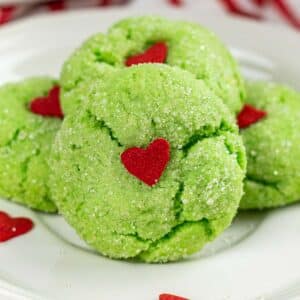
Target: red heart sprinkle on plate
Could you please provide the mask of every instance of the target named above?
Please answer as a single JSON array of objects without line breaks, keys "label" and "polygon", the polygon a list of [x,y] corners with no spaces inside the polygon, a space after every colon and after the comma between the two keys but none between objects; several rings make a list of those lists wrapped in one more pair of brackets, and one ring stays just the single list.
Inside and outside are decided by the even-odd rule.
[{"label": "red heart sprinkle on plate", "polygon": [[121,155],[121,160],[128,172],[142,181],[147,185],[152,186],[156,184],[160,178],[166,167],[170,159],[170,147],[169,142],[162,138],[158,138],[151,143],[146,149],[142,149],[137,147],[130,148],[124,151]]},{"label": "red heart sprinkle on plate", "polygon": [[4,242],[11,239],[21,235],[25,234],[31,230],[34,226],[33,222],[30,219],[22,217],[14,218],[10,217],[9,215],[2,211],[0,211],[0,242]]},{"label": "red heart sprinkle on plate", "polygon": [[168,294],[162,294],[159,296],[159,300],[187,300],[189,299],[185,298],[179,296]]},{"label": "red heart sprinkle on plate", "polygon": [[51,117],[63,118],[63,114],[60,103],[60,96],[59,98],[60,91],[60,87],[58,86],[54,86],[49,92],[47,96],[43,97],[39,97],[32,100],[30,104],[30,109],[33,113],[44,116]]},{"label": "red heart sprinkle on plate", "polygon": [[267,114],[267,112],[258,109],[248,104],[245,104],[243,108],[237,117],[237,122],[240,129],[242,129],[248,127],[253,124],[257,122],[261,119],[265,117]]},{"label": "red heart sprinkle on plate", "polygon": [[143,53],[135,55],[128,57],[125,63],[128,68],[132,65],[140,64],[145,63],[164,63],[166,59],[168,51],[168,49],[167,45],[163,42],[157,42],[149,48]]}]

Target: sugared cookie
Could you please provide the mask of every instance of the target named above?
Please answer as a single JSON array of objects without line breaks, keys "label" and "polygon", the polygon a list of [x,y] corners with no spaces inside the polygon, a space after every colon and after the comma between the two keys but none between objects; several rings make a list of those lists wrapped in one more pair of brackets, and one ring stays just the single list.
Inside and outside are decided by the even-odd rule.
[{"label": "sugared cookie", "polygon": [[80,91],[81,83],[97,79],[106,80],[106,75],[115,68],[121,68],[130,67],[135,64],[148,63],[162,63],[179,67],[192,73],[197,79],[201,79],[227,104],[231,111],[238,112],[241,108],[244,97],[244,89],[242,80],[236,63],[229,52],[213,33],[196,24],[180,21],[173,21],[158,17],[150,16],[146,17],[138,17],[126,19],[113,26],[109,31],[108,35],[98,34],[92,37],[87,41],[68,59],[63,68],[61,76],[63,109],[67,113],[85,99]]},{"label": "sugared cookie", "polygon": [[48,173],[49,171],[47,162],[49,155],[53,139],[61,124],[62,114],[59,103],[59,88],[54,80],[47,78],[31,78],[18,83],[6,84],[0,88],[0,196],[7,199],[17,202],[32,208],[47,212],[56,212],[56,207],[50,197],[48,185]]},{"label": "sugared cookie", "polygon": [[245,164],[245,153],[234,119],[221,100],[210,91],[202,80],[196,80],[192,74],[175,67],[153,64],[143,64],[136,66],[119,69],[114,74],[88,86],[85,102],[80,110],[67,116],[55,140],[51,161],[52,173],[50,182],[53,195],[60,212],[86,242],[101,253],[112,258],[135,258],[148,262],[164,262],[178,260],[201,249],[204,245],[220,234],[231,222],[237,210],[242,193]]},{"label": "sugared cookie", "polygon": [[242,199],[241,204],[241,209],[247,209],[275,207],[285,205],[300,200],[300,95],[287,87],[265,82],[249,82],[247,85],[247,95],[246,104],[238,116],[238,122],[246,149],[248,161],[246,181],[245,182],[245,194]]}]

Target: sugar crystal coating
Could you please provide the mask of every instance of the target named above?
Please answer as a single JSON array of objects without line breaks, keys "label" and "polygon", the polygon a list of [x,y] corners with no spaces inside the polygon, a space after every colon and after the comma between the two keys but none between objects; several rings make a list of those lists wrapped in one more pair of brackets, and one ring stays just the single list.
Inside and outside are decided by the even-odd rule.
[{"label": "sugar crystal coating", "polygon": [[245,182],[245,193],[241,201],[241,209],[258,209],[281,206],[294,202],[300,199],[300,165],[299,167],[300,156],[300,94],[287,87],[266,82],[247,82],[247,96],[246,103],[252,105],[258,109],[265,111],[267,115],[256,123],[242,130],[241,134],[246,148],[248,164],[247,169],[247,174]]},{"label": "sugar crystal coating", "polygon": [[125,19],[111,27],[107,35],[101,33],[95,35],[89,39],[65,62],[61,75],[63,111],[69,113],[83,101],[80,90],[82,82],[97,79],[106,80],[106,75],[118,68],[126,67],[126,58],[142,53],[157,42],[163,42],[167,44],[168,52],[166,64],[179,67],[192,73],[197,79],[201,79],[221,98],[231,111],[238,112],[241,108],[244,97],[244,85],[236,63],[229,52],[215,34],[197,24],[181,21],[176,21],[154,16],[144,16]]},{"label": "sugar crystal coating", "polygon": [[[195,79],[193,75],[178,68],[165,65],[143,64],[127,68],[120,69],[103,81],[96,81],[87,85],[84,94],[86,98],[80,110],[67,116],[56,138],[51,159],[52,174],[50,182],[54,197],[60,211],[81,237],[89,244],[104,255],[114,258],[135,258],[148,262],[166,262],[180,259],[199,250],[208,242],[212,240],[230,224],[237,210],[242,193],[242,185],[245,169],[245,154],[234,119],[220,99],[211,92],[203,81]],[[127,172],[121,162],[119,157],[124,150],[133,147],[144,148],[159,136],[169,141],[171,158],[158,183],[151,188]]]},{"label": "sugar crystal coating", "polygon": [[54,118],[49,118],[34,114],[30,110],[29,106],[32,99],[39,97],[46,96],[50,90],[56,83],[53,79],[47,78],[31,78],[18,83],[6,84],[0,88],[0,196],[41,211],[52,212],[56,212],[56,207],[51,199],[48,186],[48,174],[49,170],[47,161],[49,156],[51,145],[54,137],[61,124],[61,120]]}]

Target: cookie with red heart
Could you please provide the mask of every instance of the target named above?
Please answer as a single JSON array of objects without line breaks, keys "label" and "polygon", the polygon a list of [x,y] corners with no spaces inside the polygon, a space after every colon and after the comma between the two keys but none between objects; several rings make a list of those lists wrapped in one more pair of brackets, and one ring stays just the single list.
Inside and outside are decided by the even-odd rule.
[{"label": "cookie with red heart", "polygon": [[51,160],[51,190],[60,212],[86,242],[99,252],[109,257],[121,259],[132,258],[148,262],[164,262],[178,260],[198,251],[207,243],[220,234],[230,223],[236,212],[242,193],[243,180],[245,171],[245,153],[234,119],[223,103],[208,87],[203,81],[197,79],[189,72],[163,64],[139,64],[125,68],[121,68],[107,75],[105,83],[101,80],[86,84],[84,95],[87,99],[76,114],[67,115],[55,140]]},{"label": "cookie with red heart", "polygon": [[48,164],[48,160],[53,139],[60,126],[63,115],[60,106],[60,89],[58,84],[54,79],[40,77],[42,78],[31,78],[15,83],[10,83],[0,87],[0,197],[22,204],[35,209],[47,212],[56,212],[56,207],[49,194],[48,181],[49,169]]},{"label": "cookie with red heart", "polygon": [[193,74],[195,78],[203,80],[224,102],[234,113],[240,111],[244,98],[244,85],[237,64],[227,49],[215,34],[197,24],[188,22],[171,20],[162,17],[148,16],[132,17],[122,20],[111,27],[106,35],[101,33],[93,36],[77,49],[65,63],[61,73],[62,97],[62,105],[66,113],[74,111],[86,98],[80,97],[83,81],[100,80],[106,81],[107,73],[113,72],[115,69],[131,67],[137,64],[165,64],[186,70]]},{"label": "cookie with red heart", "polygon": [[247,82],[247,96],[245,104],[241,111],[237,116],[237,121],[246,148],[247,156],[247,177],[245,181],[245,193],[241,201],[241,209],[259,209],[282,206],[300,200],[300,194],[300,151],[300,94],[288,87],[273,83],[263,82]]}]

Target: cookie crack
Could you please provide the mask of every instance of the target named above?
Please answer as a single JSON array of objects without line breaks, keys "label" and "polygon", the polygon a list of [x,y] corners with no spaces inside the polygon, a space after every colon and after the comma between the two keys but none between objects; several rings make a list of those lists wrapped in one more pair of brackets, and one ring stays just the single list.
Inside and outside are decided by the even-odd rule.
[{"label": "cookie crack", "polygon": [[40,149],[36,149],[35,153],[32,155],[26,158],[21,164],[21,168],[22,178],[20,183],[19,183],[21,190],[21,195],[25,196],[24,195],[26,192],[25,184],[27,180],[28,176],[28,168],[30,163],[33,158],[39,156],[40,154]]},{"label": "cookie crack", "polygon": [[146,244],[147,248],[145,250],[141,250],[133,259],[138,259],[140,258],[138,257],[143,255],[149,251],[156,248],[159,243],[169,240],[183,227],[190,224],[197,224],[201,223],[204,228],[205,233],[207,240],[207,241],[211,241],[214,237],[214,232],[212,228],[210,220],[206,218],[201,218],[200,220],[194,221],[185,221],[173,227],[170,231],[160,238],[156,240],[146,239],[141,237],[137,232],[133,233],[127,233],[129,234],[114,232],[112,233],[118,235],[116,236],[130,237],[134,237],[136,240]]},{"label": "cookie crack", "polygon": [[206,218],[201,218],[200,220],[192,221],[185,221],[173,227],[166,235],[152,243],[151,246],[154,246],[160,242],[164,240],[170,239],[180,228],[188,224],[202,223],[205,228],[205,231],[208,238],[213,234],[213,231],[211,227],[211,222]]},{"label": "cookie crack", "polygon": [[173,196],[174,206],[174,211],[175,219],[179,221],[180,221],[180,217],[183,210],[182,193],[183,195],[184,187],[184,182],[179,182],[179,185],[174,197]]},{"label": "cookie crack", "polygon": [[151,120],[151,126],[154,132],[156,131],[156,123],[154,119],[152,117]]},{"label": "cookie crack", "polygon": [[17,142],[18,136],[19,138],[20,133],[23,128],[21,127],[22,128],[17,128],[11,137],[12,138],[9,138],[3,146],[4,147],[8,147],[12,146],[12,145],[16,140]]},{"label": "cookie crack", "polygon": [[224,137],[224,145],[230,155],[235,155],[237,163],[240,169],[244,171],[245,168],[244,165],[242,157],[242,152],[237,149],[236,151],[233,147],[229,142],[227,137],[223,134],[230,133],[235,133],[234,128],[233,128],[229,126],[228,125],[225,120],[222,120],[219,127],[213,129],[210,127],[203,128],[189,137],[186,143],[182,146],[180,150],[183,152],[183,158],[187,157],[191,148],[199,142],[208,138],[212,138],[225,136]]},{"label": "cookie crack", "polygon": [[98,63],[103,63],[114,67],[115,66],[117,65],[117,60],[116,60],[112,57],[105,57],[103,52],[99,51],[94,51],[93,54],[95,59],[93,60]]},{"label": "cookie crack", "polygon": [[71,92],[73,89],[77,89],[78,86],[83,82],[84,82],[84,79],[80,77],[79,77],[75,79],[73,84],[70,86],[64,86],[63,84],[62,88],[64,92],[65,94],[66,92],[66,94]]},{"label": "cookie crack", "polygon": [[183,155],[184,158],[188,156],[189,152],[194,145],[203,140],[207,138],[219,137],[223,135],[224,133],[229,132],[234,132],[233,128],[230,127],[225,120],[222,120],[219,126],[215,128],[214,128],[210,126],[205,126],[199,130],[198,130],[192,135],[188,138],[186,142],[181,148]]},{"label": "cookie crack", "polygon": [[211,225],[211,221],[210,223],[209,219],[205,218],[204,217],[201,221],[205,230],[206,234],[209,240],[213,235],[213,230]]},{"label": "cookie crack", "polygon": [[[25,186],[28,176],[28,168],[30,164],[32,159],[39,156],[41,154],[41,150],[40,149],[36,149],[34,154],[26,158],[21,164],[21,165],[22,178],[19,184],[21,190],[20,193],[25,200],[24,194],[25,195],[27,188],[26,190]],[[51,197],[50,188],[47,182],[44,182],[44,186],[46,191],[42,198],[43,202],[52,203]]]},{"label": "cookie crack", "polygon": [[[111,57],[112,58],[106,57],[105,57],[103,52],[95,50],[90,53],[94,56],[94,62],[99,63],[101,63],[114,67],[118,64],[118,62],[115,58]],[[64,83],[63,86],[63,91],[67,93],[78,87],[81,83],[86,81],[87,80],[79,75],[78,76],[78,77],[74,79],[74,81],[71,86],[64,86]]]},{"label": "cookie crack", "polygon": [[[181,199],[184,189],[184,182],[179,182],[178,188],[173,198],[174,204],[174,213],[177,223],[180,222],[180,217],[183,210],[183,206],[182,199]],[[113,232],[113,234],[116,234],[122,236],[129,237],[133,237],[138,241],[146,243],[149,243],[149,248],[154,243],[159,241],[165,237],[165,236],[156,240],[147,239],[142,237],[137,232],[131,233],[127,233],[129,234],[123,233]],[[170,234],[178,225],[181,225],[186,223],[189,221],[184,221],[170,229],[172,230],[166,234]],[[197,222],[199,221],[194,221]]]},{"label": "cookie crack", "polygon": [[245,168],[242,159],[243,161],[242,157],[242,153],[239,151],[235,151],[232,147],[232,145],[230,145],[226,137],[224,141],[224,146],[225,146],[229,154],[234,155],[236,156],[236,160],[238,164],[238,165],[243,172],[245,172]]},{"label": "cookie crack", "polygon": [[118,139],[115,134],[114,134],[112,129],[108,126],[104,120],[99,120],[99,124],[101,128],[101,129],[105,129],[108,133],[110,137],[111,140],[115,142],[116,142],[119,147],[123,147],[123,146]]},{"label": "cookie crack", "polygon": [[274,181],[274,182],[266,180],[261,178],[256,178],[258,177],[248,174],[247,173],[245,180],[256,183],[257,184],[274,189],[275,190],[282,195],[285,196],[285,195],[280,189],[278,186],[278,184],[281,182],[277,181]]},{"label": "cookie crack", "polygon": [[87,111],[88,116],[93,119],[94,123],[96,127],[107,132],[111,140],[119,146],[117,147],[123,147],[123,145],[122,144],[114,133],[111,127],[109,127],[107,123],[102,119],[98,119],[96,116],[91,113],[91,111]]},{"label": "cookie crack", "polygon": [[200,220],[194,221],[185,221],[175,226],[166,234],[162,237],[154,241],[146,240],[144,241],[149,242],[149,245],[147,249],[140,252],[137,257],[141,256],[148,252],[150,250],[151,252],[151,249],[155,249],[158,244],[164,241],[170,240],[176,233],[179,230],[183,227],[189,224],[197,224],[201,223],[203,226],[205,231],[206,237],[208,241],[212,240],[214,236],[214,233],[212,228],[211,223],[207,218],[201,218]]},{"label": "cookie crack", "polygon": [[131,233],[125,234],[127,233],[122,233],[114,232],[112,233],[118,236],[129,237],[133,237],[138,241],[145,243],[149,243],[150,245],[151,241],[152,240],[143,238],[138,234],[138,232]]}]

